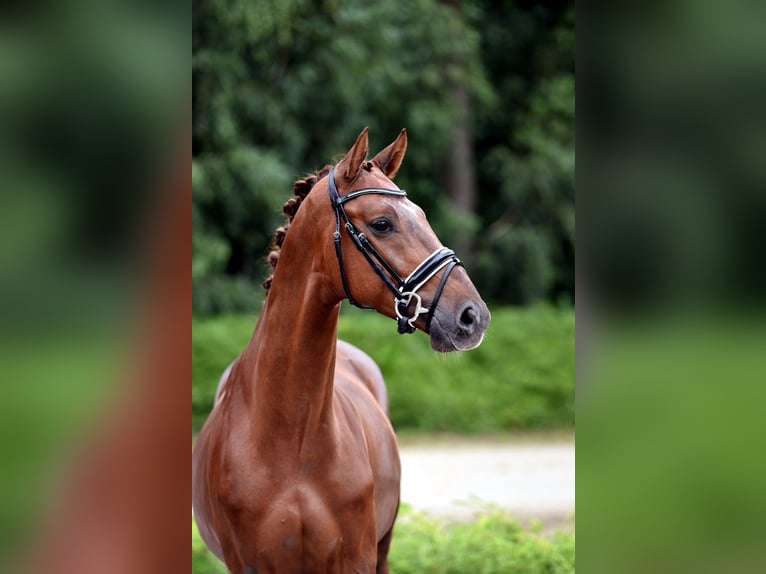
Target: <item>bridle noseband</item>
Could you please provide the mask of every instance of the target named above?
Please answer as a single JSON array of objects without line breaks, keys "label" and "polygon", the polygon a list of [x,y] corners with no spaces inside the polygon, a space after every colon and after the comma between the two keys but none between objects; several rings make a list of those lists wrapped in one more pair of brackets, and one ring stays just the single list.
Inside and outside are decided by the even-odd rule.
[{"label": "bridle noseband", "polygon": [[[399,334],[409,334],[415,331],[414,323],[422,313],[427,313],[425,324],[425,332],[430,333],[430,324],[448,277],[455,267],[462,264],[451,249],[440,247],[420,263],[406,278],[402,278],[374,247],[363,232],[359,230],[349,218],[344,208],[345,203],[360,196],[373,194],[406,197],[405,190],[371,187],[354,190],[343,196],[339,194],[334,180],[334,166],[328,175],[330,201],[336,215],[336,226],[334,234],[334,242],[342,282],[346,297],[352,305],[365,309],[373,309],[355,301],[351,294],[345,272],[341,242],[341,218],[347,234],[376,273],[393,294]],[[436,289],[433,300],[428,308],[423,306],[421,298],[417,291],[422,287],[443,268],[446,268]],[[407,312],[411,302],[415,305],[414,313],[408,317]]]}]

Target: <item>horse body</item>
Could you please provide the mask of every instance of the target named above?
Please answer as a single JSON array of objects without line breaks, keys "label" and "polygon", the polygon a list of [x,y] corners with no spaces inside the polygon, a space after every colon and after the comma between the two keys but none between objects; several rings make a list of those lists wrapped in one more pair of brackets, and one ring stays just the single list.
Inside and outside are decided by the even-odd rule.
[{"label": "horse body", "polygon": [[[336,260],[342,256],[326,238],[335,214],[328,208],[327,183],[323,180],[307,193],[286,234],[270,288],[250,343],[232,366],[220,389],[215,407],[198,438],[193,453],[193,508],[202,539],[233,573],[388,573],[387,555],[399,502],[400,465],[394,432],[387,417],[387,399],[380,371],[370,358],[349,344],[336,341],[340,304],[351,287],[357,300],[394,319],[407,311],[408,301],[397,311],[388,292],[369,273],[366,261],[348,245],[344,258],[348,282]],[[446,271],[434,298],[434,287],[428,286],[434,303],[444,287],[445,297],[433,315],[432,345],[442,351],[478,346],[489,319],[488,311],[463,272],[445,288]],[[421,229],[406,218],[426,218],[401,197],[378,203],[364,196],[355,210],[348,208],[350,217],[395,218],[398,227]],[[411,237],[380,233],[397,257],[390,266],[407,271],[440,245],[428,228],[421,245],[413,245]],[[365,168],[375,184],[387,183],[400,164],[407,138],[403,134]],[[366,129],[340,164],[343,184],[358,179],[367,153]],[[424,329],[417,309],[409,324]],[[413,254],[404,254],[412,244]]]},{"label": "horse body", "polygon": [[[398,506],[400,467],[394,434],[384,410],[370,389],[380,389],[381,375],[370,359],[348,344],[340,345],[341,353],[335,353],[338,307],[315,306],[304,312],[282,313],[282,298],[276,289],[269,296],[251,342],[231,370],[220,399],[198,439],[194,454],[195,474],[195,513],[203,539],[234,573],[251,566],[259,572],[375,572],[378,559],[378,542],[391,530]],[[281,338],[284,332],[296,333],[288,342]],[[292,300],[293,293],[287,292],[284,299]]]}]

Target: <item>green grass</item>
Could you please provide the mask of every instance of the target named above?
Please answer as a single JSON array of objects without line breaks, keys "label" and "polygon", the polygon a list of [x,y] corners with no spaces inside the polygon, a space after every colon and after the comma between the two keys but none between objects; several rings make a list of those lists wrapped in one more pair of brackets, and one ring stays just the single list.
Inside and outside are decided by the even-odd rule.
[{"label": "green grass", "polygon": [[[389,558],[392,574],[566,574],[575,572],[575,536],[573,532],[561,531],[549,536],[542,535],[538,527],[524,529],[508,514],[499,510],[486,511],[473,522],[450,524],[404,508],[398,518]],[[192,527],[192,574],[226,574],[225,568],[204,546],[193,522]]]},{"label": "green grass", "polygon": [[[574,310],[545,306],[525,308],[494,308],[491,326],[482,345],[473,351],[443,355],[431,351],[428,337],[422,333],[406,336],[397,336],[394,322],[373,312],[364,312],[344,307],[339,326],[339,337],[361,348],[374,358],[383,372],[389,392],[391,417],[396,430],[422,432],[446,431],[464,433],[481,433],[523,429],[558,429],[574,427]],[[247,344],[257,319],[246,315],[193,320],[192,348],[193,354],[192,422],[194,431],[198,430],[211,408],[218,379],[225,368]]]}]

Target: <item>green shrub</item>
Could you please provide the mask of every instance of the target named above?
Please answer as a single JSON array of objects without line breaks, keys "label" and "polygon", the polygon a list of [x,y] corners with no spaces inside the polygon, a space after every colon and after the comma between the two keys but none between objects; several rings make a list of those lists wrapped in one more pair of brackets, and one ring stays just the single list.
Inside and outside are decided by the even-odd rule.
[{"label": "green shrub", "polygon": [[253,332],[257,316],[237,315],[210,319],[193,319],[192,324],[192,424],[194,429],[198,430],[211,410],[218,382],[224,370],[239,354],[246,346]]},{"label": "green shrub", "polygon": [[196,317],[212,316],[225,312],[235,311],[239,313],[257,312],[263,299],[263,290],[261,286],[242,278],[222,276],[213,276],[198,279],[193,277],[192,284],[192,311]]},{"label": "green shrub", "polygon": [[[547,306],[493,309],[492,322],[484,342],[479,348],[468,352],[440,355],[431,351],[429,339],[420,332],[410,336],[396,336],[394,322],[373,312],[362,312],[352,308],[344,308],[339,325],[339,336],[363,349],[375,359],[383,372],[389,392],[391,418],[396,430],[431,431],[448,431],[468,433],[493,432],[517,429],[571,428],[574,424],[574,313],[571,308],[561,309]],[[216,386],[222,372],[247,344],[255,324],[255,317],[231,316],[193,321],[192,349],[193,373],[192,408],[193,427],[197,430],[212,406]]]},{"label": "green shrub", "polygon": [[[403,508],[398,518],[389,558],[392,574],[563,574],[575,572],[575,533],[560,531],[549,537],[542,535],[538,528],[524,529],[513,518],[503,511],[493,510],[483,513],[473,522],[448,525],[437,519]],[[204,546],[193,522],[192,535],[193,574],[225,574],[225,568]]]},{"label": "green shrub", "polygon": [[532,574],[562,574],[575,572],[575,534],[562,531],[549,538],[542,535],[537,527],[530,529],[522,529],[516,520],[502,510],[491,510],[482,514],[473,522],[448,525],[438,519],[426,515],[405,510],[400,516],[395,527],[390,556],[391,571],[396,574]]}]

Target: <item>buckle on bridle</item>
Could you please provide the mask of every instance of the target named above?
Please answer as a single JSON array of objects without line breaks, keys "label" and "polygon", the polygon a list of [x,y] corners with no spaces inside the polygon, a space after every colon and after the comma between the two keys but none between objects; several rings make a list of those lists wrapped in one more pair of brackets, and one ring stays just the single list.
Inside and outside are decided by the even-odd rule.
[{"label": "buckle on bridle", "polygon": [[[430,310],[423,306],[421,296],[414,292],[407,292],[394,299],[398,326],[398,334],[411,334],[416,330],[414,323],[422,313],[426,313]],[[408,308],[414,299],[415,303],[415,309],[413,314],[410,318],[406,314]]]}]

